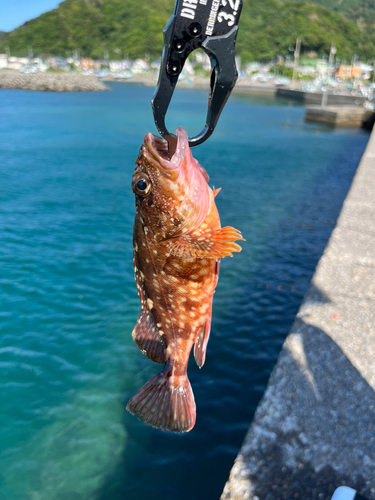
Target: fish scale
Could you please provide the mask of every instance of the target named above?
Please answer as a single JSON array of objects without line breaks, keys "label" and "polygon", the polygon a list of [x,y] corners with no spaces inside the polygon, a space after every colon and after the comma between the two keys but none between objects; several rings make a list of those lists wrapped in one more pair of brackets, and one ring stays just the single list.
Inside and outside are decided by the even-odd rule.
[{"label": "fish scale", "polygon": [[203,367],[210,332],[213,296],[218,280],[220,259],[242,249],[235,240],[243,240],[240,231],[230,227],[221,228],[220,220],[214,199],[220,190],[212,190],[208,185],[208,174],[192,156],[185,130],[180,127],[177,131],[177,146],[174,155],[169,159],[166,141],[147,133],[138,157],[132,183],[136,198],[136,212],[133,237],[134,251],[134,267],[138,293],[141,299],[141,311],[132,335],[140,350],[153,361],[164,364],[164,369],[147,382],[129,401],[127,408],[131,413],[136,414],[148,424],[166,431],[183,432],[191,430],[195,423],[196,411],[194,397],[187,375],[187,366],[191,350],[194,344],[194,356],[199,367]]}]

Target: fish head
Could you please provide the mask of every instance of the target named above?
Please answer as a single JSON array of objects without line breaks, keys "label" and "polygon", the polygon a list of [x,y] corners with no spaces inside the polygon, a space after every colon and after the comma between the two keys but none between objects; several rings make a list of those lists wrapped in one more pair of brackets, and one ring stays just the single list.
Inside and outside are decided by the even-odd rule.
[{"label": "fish head", "polygon": [[168,151],[168,145],[167,141],[150,133],[146,134],[145,138],[140,150],[132,180],[132,187],[136,197],[137,215],[157,242],[187,234],[200,226],[206,217],[214,197],[211,189],[208,185],[209,177],[204,168],[193,157],[188,142],[187,132],[181,127],[176,130],[177,142],[175,153],[170,157]]}]

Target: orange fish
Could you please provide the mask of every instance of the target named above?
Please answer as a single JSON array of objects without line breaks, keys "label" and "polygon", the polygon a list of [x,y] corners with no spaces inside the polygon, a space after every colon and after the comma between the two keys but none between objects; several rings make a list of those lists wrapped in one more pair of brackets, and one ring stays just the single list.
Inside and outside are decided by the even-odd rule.
[{"label": "orange fish", "polygon": [[169,158],[167,141],[148,133],[141,148],[132,181],[133,190],[136,196],[136,212],[133,238],[134,250],[134,268],[138,291],[141,301],[141,311],[132,335],[142,352],[152,360],[159,363],[165,363],[164,369],[148,381],[129,401],[127,409],[150,425],[167,431],[182,432],[191,430],[195,423],[196,409],[194,397],[187,375],[187,368],[190,352],[194,343],[194,357],[199,367],[203,367],[210,331],[213,296],[218,279],[220,259],[242,250],[235,240],[243,240],[240,232],[232,227],[221,228],[219,216],[214,199],[221,189],[213,190],[208,186],[208,174],[193,157],[189,147],[186,131],[180,127],[177,131],[177,144],[175,153]]}]

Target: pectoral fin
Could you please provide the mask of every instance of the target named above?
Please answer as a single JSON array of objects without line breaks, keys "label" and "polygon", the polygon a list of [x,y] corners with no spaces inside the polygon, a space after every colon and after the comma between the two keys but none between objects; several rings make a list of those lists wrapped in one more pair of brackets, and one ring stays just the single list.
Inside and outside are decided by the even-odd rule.
[{"label": "pectoral fin", "polygon": [[241,252],[241,247],[234,241],[239,240],[245,241],[239,231],[232,227],[225,227],[215,231],[210,231],[198,236],[185,236],[180,238],[171,245],[170,252],[173,255],[181,257],[212,258],[218,259],[228,256],[233,256],[231,252]]}]

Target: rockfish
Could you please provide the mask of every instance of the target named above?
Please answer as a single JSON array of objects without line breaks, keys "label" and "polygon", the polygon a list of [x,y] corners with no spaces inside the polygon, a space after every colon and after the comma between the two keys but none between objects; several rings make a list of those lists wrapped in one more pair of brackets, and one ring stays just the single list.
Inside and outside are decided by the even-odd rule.
[{"label": "rockfish", "polygon": [[218,281],[220,259],[242,250],[235,240],[243,240],[240,232],[232,227],[221,228],[219,216],[214,199],[220,190],[211,189],[208,185],[209,178],[206,172],[193,157],[189,147],[186,131],[180,127],[177,131],[177,144],[175,153],[169,158],[167,141],[148,133],[141,148],[132,180],[132,186],[136,200],[136,212],[133,238],[134,252],[134,268],[138,292],[141,302],[141,311],[132,335],[142,352],[152,360],[159,363],[165,363],[164,369],[152,378],[130,399],[127,408],[132,414],[136,414],[148,424],[166,431],[182,432],[191,430],[195,423],[196,411],[194,396],[187,375],[187,367],[190,352],[194,343],[194,357],[200,369],[205,361],[207,344],[210,333],[213,295]]}]

